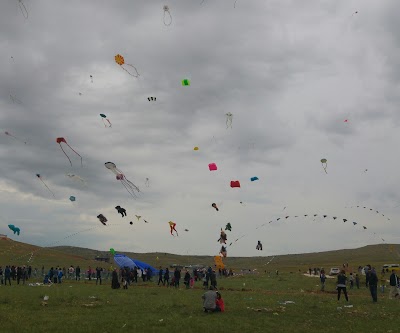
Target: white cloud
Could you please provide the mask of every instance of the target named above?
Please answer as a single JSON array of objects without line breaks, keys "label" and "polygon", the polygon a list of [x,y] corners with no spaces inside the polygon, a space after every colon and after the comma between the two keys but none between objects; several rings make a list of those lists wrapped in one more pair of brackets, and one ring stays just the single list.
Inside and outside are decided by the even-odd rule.
[{"label": "white cloud", "polygon": [[[2,233],[10,222],[21,227],[20,240],[40,245],[59,243],[102,249],[112,247],[129,251],[152,251],[199,254],[216,254],[220,246],[217,242],[219,231],[229,220],[233,227],[227,242],[247,234],[228,250],[230,255],[260,255],[255,249],[258,239],[264,243],[265,254],[309,251],[356,246],[380,241],[378,235],[390,243],[399,210],[398,141],[398,59],[400,43],[397,20],[392,16],[399,6],[396,1],[285,1],[239,1],[233,9],[233,1],[203,2],[175,1],[169,5],[173,21],[168,28],[162,22],[164,2],[142,1],[51,3],[45,1],[25,2],[30,16],[26,21],[10,1],[0,12],[0,45],[2,57],[0,64],[0,127],[25,141],[26,145],[6,135],[0,136],[1,184],[0,198]],[[369,227],[365,232],[346,224],[321,220],[291,220],[259,229],[255,227],[279,216],[315,213],[347,218]],[[134,201],[103,163],[113,161],[143,193]],[[117,52],[138,69],[141,77],[134,79],[113,62]],[[343,208],[358,203],[384,211],[392,220],[386,221],[360,210]],[[66,153],[72,158],[72,168],[55,140],[60,135],[83,157],[83,169],[78,157],[66,147]],[[67,178],[65,173],[76,173],[87,181],[86,187]],[[170,236],[168,223],[172,219],[178,224],[179,238]],[[114,226],[103,227],[95,217],[102,212]],[[56,195],[55,200],[36,176],[39,172]],[[122,219],[113,208],[118,204],[127,209],[128,217]],[[233,113],[233,129],[226,129],[225,112]],[[99,113],[107,114],[113,128],[104,128]],[[241,180],[242,189],[230,189],[229,181]],[[328,174],[324,173],[319,161],[322,157],[328,160]],[[207,165],[216,162],[220,170],[210,173]],[[191,79],[191,87],[181,87],[183,78]],[[134,213],[142,216],[151,223],[137,222]],[[211,206],[212,202],[222,203],[218,213]],[[78,197],[75,205],[68,201],[69,195]],[[12,103],[10,93],[23,103]],[[157,96],[157,102],[148,102],[148,96]],[[260,181],[250,182],[251,176],[258,176]],[[150,178],[150,188],[145,187],[146,177]],[[93,227],[73,237],[64,237]]]}]

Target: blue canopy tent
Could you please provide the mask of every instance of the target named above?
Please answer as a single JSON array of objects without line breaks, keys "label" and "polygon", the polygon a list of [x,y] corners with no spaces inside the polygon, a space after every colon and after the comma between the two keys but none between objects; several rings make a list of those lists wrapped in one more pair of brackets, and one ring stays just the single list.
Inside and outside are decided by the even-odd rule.
[{"label": "blue canopy tent", "polygon": [[147,268],[151,270],[152,271],[152,275],[154,276],[158,274],[158,270],[146,263],[136,260],[134,260],[122,254],[115,254],[114,256],[114,260],[115,262],[120,268],[125,267],[133,268],[136,267],[143,270]]}]

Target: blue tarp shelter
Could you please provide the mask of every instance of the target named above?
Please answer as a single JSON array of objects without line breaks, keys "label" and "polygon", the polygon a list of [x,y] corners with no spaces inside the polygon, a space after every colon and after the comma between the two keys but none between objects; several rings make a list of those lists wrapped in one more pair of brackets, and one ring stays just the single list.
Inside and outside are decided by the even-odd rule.
[{"label": "blue tarp shelter", "polygon": [[120,268],[125,267],[133,268],[136,267],[143,270],[147,268],[147,269],[151,269],[152,273],[153,277],[154,276],[158,274],[158,270],[146,263],[136,260],[130,258],[125,255],[121,254],[115,254],[114,256],[114,260],[115,262]]}]

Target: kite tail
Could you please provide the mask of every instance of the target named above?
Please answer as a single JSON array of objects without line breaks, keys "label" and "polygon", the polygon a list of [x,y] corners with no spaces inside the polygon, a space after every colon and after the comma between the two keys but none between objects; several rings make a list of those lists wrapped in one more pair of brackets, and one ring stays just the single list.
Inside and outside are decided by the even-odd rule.
[{"label": "kite tail", "polygon": [[81,166],[83,166],[82,163],[82,156],[78,153],[70,146],[68,145],[70,144],[66,143],[69,148],[81,158]]},{"label": "kite tail", "polygon": [[111,122],[107,119],[106,119],[109,124],[109,127],[113,127],[112,126]]},{"label": "kite tail", "polygon": [[70,163],[70,164],[72,168],[72,163],[69,157],[65,152],[60,143],[60,147],[65,155],[68,159]]},{"label": "kite tail", "polygon": [[124,181],[127,182],[128,185],[132,187],[134,187],[132,188],[138,192],[140,192],[140,189],[135,185],[131,182],[125,178]]},{"label": "kite tail", "polygon": [[103,123],[106,128],[107,126],[103,118],[102,119]]},{"label": "kite tail", "polygon": [[124,65],[131,66],[136,72],[136,74],[133,74],[130,72],[125,68],[121,65],[122,69],[124,70],[130,75],[137,78],[137,77],[141,76],[140,75],[137,70],[136,67],[130,64],[126,64]]},{"label": "kite tail", "polygon": [[23,0],[19,0],[19,7],[25,19],[29,18],[28,17],[28,12],[23,2],[21,1]]},{"label": "kite tail", "polygon": [[126,186],[126,185],[122,180],[121,182],[128,192],[133,198],[137,198],[136,194]]},{"label": "kite tail", "polygon": [[[164,11],[164,15],[163,22],[164,20],[164,25],[169,26],[172,24],[172,16],[169,11],[170,10],[166,10]],[[167,22],[166,24],[166,22],[166,12],[168,12],[170,19],[169,25]]]}]

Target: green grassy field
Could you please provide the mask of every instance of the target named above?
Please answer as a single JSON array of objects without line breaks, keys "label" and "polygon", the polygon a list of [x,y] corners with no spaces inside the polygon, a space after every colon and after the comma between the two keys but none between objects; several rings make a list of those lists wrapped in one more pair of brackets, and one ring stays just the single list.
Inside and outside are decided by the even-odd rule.
[{"label": "green grassy field", "polygon": [[[329,268],[348,261],[351,267],[369,263],[379,268],[383,263],[397,263],[396,256],[389,252],[387,246],[369,246],[361,249],[276,257],[270,265],[264,266],[270,258],[227,258],[226,263],[237,271],[241,268],[258,268],[256,273],[218,279],[218,286],[225,301],[226,313],[206,314],[202,311],[201,295],[204,291],[198,281],[194,289],[174,289],[157,286],[155,282],[148,282],[130,286],[128,290],[111,290],[110,281],[103,280],[103,285],[96,286],[95,281],[81,281],[65,280],[62,284],[49,287],[40,286],[16,285],[16,281],[12,281],[12,287],[0,285],[0,332],[168,332],[174,331],[195,332],[215,331],[246,332],[400,332],[399,300],[388,300],[388,289],[383,293],[379,292],[378,304],[373,304],[363,276],[360,289],[349,290],[349,303],[354,307],[345,307],[346,303],[343,297],[338,303],[335,292],[335,279],[328,279],[325,293],[319,292],[319,278],[303,276],[303,272],[310,266]],[[33,260],[31,265],[41,267],[79,265],[83,267],[96,266],[91,250],[69,248],[68,254],[58,250],[41,249]],[[20,257],[17,264],[25,264],[29,256],[23,256],[37,248],[27,244],[0,241],[0,265],[5,265]],[[140,260],[147,260],[150,264],[166,266],[172,263],[197,263],[212,264],[212,257],[186,257],[167,254],[143,254],[135,256]],[[283,301],[292,301],[296,303],[281,305]],[[49,295],[45,306],[42,298]],[[275,275],[275,269],[279,269],[279,275]]]}]

